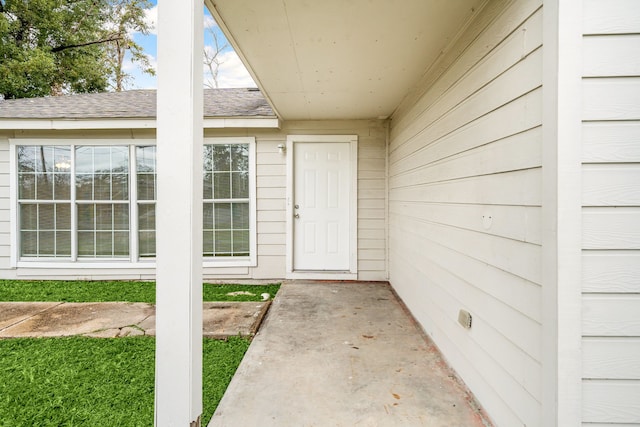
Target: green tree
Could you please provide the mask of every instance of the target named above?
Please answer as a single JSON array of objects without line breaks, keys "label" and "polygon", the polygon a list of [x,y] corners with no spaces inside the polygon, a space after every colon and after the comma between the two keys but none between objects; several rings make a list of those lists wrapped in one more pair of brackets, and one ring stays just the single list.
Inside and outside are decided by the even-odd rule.
[{"label": "green tree", "polygon": [[[124,82],[126,75],[122,71],[122,61],[114,57],[114,44],[142,51],[132,40],[132,32],[149,30],[143,20],[144,10],[150,6],[147,0],[0,0],[0,93],[6,98],[22,98],[80,92],[96,92],[108,90],[111,82]],[[115,78],[119,69],[120,76]]]},{"label": "green tree", "polygon": [[151,7],[151,3],[147,0],[111,0],[107,6],[106,16],[107,20],[105,28],[111,33],[113,40],[106,44],[108,61],[111,73],[110,88],[116,91],[123,91],[131,80],[131,76],[124,71],[124,61],[127,51],[131,55],[131,59],[143,72],[154,75],[155,71],[148,57],[141,46],[135,42],[132,36],[134,32],[148,35],[151,29],[146,19],[145,11]]}]

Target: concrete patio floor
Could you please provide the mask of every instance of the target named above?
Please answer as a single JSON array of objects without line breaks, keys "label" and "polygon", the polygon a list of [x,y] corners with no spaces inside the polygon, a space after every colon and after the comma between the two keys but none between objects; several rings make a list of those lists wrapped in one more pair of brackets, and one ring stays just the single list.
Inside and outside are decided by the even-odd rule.
[{"label": "concrete patio floor", "polygon": [[334,283],[297,281],[283,284],[260,330],[253,341],[208,427],[297,426],[391,426],[470,427],[491,425],[471,394],[446,364],[435,346],[420,330],[386,283]]},{"label": "concrete patio floor", "polygon": [[[109,338],[139,335],[155,336],[155,306],[147,303],[106,302],[90,303],[47,302],[0,302],[0,338],[77,336],[78,335],[100,338]],[[210,338],[223,339],[233,336],[254,336],[271,302],[203,302],[203,336]]]}]

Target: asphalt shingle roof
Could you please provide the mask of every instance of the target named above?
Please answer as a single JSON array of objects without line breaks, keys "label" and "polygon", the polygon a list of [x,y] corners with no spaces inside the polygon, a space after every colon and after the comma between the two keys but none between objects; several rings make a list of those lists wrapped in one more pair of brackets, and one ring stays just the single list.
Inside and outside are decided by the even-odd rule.
[{"label": "asphalt shingle roof", "polygon": [[[119,118],[140,119],[152,119],[156,117],[156,90],[132,90],[131,91],[85,94],[77,94],[64,96],[7,100],[0,101],[0,119],[115,119]],[[204,117],[274,117],[275,114],[260,91],[256,89],[204,89]]]}]

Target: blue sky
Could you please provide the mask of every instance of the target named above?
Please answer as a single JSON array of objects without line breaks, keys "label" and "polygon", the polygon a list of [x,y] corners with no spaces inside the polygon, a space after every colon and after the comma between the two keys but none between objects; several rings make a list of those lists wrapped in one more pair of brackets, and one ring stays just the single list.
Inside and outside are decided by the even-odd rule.
[{"label": "blue sky", "polygon": [[[205,7],[205,49],[212,49],[213,43],[213,38],[210,32],[209,28],[215,32],[220,47],[227,45],[221,54],[221,64],[219,68],[218,79],[219,87],[257,87],[237,55],[233,50],[209,13]],[[139,33],[134,33],[134,40],[143,47],[151,62],[154,66],[157,62],[157,51],[156,46],[157,38],[156,34],[157,12],[156,0],[151,0],[154,6],[147,13],[147,21],[155,27],[150,34],[146,36]],[[133,79],[126,89],[145,89],[156,88],[156,78],[140,72],[136,65],[127,60],[124,67],[126,72],[132,75]],[[210,75],[205,68],[205,80],[210,79]]]}]

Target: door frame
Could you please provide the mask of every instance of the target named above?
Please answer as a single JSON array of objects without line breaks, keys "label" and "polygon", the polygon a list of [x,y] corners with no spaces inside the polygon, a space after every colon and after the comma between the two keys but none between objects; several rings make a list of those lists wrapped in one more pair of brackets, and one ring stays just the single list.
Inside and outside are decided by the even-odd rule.
[{"label": "door frame", "polygon": [[[286,177],[287,181],[286,186],[286,262],[285,279],[318,279],[341,280],[357,280],[357,227],[358,223],[357,200],[357,190],[358,140],[357,135],[288,135],[286,143],[287,166]],[[349,254],[349,271],[297,271],[293,269],[294,239],[293,209],[294,187],[294,172],[295,146],[299,143],[350,143],[350,182],[349,223],[350,234],[349,243],[350,247]]]}]

